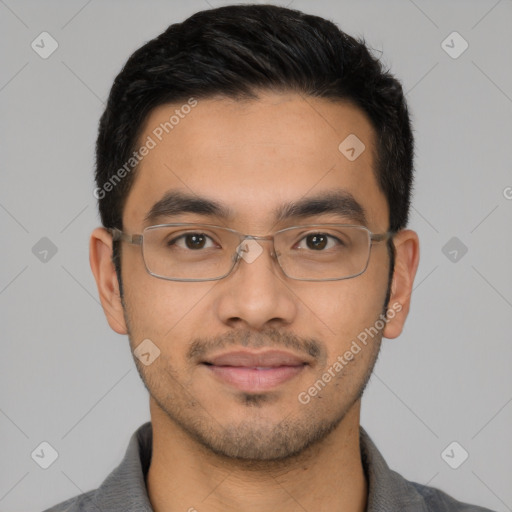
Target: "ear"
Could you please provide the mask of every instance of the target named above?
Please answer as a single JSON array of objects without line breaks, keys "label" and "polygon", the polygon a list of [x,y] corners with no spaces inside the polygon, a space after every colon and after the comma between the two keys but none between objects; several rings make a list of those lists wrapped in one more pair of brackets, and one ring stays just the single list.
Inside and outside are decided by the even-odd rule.
[{"label": "ear", "polygon": [[390,298],[388,306],[388,319],[382,335],[387,338],[396,338],[401,334],[406,319],[408,315],[413,284],[419,262],[419,239],[417,233],[411,230],[401,230],[393,238],[395,249],[395,266],[392,281]]},{"label": "ear", "polygon": [[125,323],[124,314],[115,267],[112,261],[112,235],[104,228],[96,228],[92,233],[90,238],[89,253],[89,257],[91,268],[95,278],[102,306],[108,322],[111,328],[116,332],[120,334],[127,334],[128,331]]}]

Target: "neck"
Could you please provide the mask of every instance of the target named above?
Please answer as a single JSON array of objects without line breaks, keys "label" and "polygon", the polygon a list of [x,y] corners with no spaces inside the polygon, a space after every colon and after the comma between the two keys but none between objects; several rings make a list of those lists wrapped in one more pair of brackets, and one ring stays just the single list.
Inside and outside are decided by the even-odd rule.
[{"label": "neck", "polygon": [[151,462],[147,477],[148,494],[155,512],[195,511],[200,512],[231,512],[243,510],[247,512],[314,510],[336,512],[362,512],[366,509],[367,485],[360,454],[359,433],[360,401],[356,402],[337,427],[323,440],[297,456],[283,461],[251,463],[229,459],[219,456],[199,444],[182,430],[151,400],[151,417],[153,429],[153,441]]}]

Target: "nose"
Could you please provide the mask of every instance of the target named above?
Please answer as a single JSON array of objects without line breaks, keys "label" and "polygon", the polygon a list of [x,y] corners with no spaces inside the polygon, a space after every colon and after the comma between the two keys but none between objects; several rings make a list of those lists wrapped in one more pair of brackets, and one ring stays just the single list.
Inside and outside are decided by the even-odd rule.
[{"label": "nose", "polygon": [[277,261],[272,251],[273,246],[271,240],[259,240],[247,238],[238,247],[239,261],[230,275],[225,278],[215,287],[217,295],[214,305],[217,315],[222,322],[232,327],[236,326],[255,329],[283,326],[292,323],[297,313],[297,302]]}]

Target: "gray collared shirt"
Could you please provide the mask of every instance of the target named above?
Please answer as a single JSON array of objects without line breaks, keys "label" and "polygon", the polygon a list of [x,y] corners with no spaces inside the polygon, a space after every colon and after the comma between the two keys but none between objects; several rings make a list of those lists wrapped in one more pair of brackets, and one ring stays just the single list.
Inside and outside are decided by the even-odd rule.
[{"label": "gray collared shirt", "polygon": [[[123,460],[104,481],[99,488],[67,500],[43,512],[153,512],[147,492],[145,479],[150,465],[152,448],[152,424],[148,422],[137,429],[131,438]],[[488,509],[459,502],[440,490],[409,481],[390,469],[380,453],[364,429],[360,426],[360,441],[362,461],[368,481],[368,493],[367,512],[492,512]]]}]

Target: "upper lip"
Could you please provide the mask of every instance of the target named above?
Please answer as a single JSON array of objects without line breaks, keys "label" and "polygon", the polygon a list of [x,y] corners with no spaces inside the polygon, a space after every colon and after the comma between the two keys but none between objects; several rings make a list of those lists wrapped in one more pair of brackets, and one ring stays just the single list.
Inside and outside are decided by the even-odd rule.
[{"label": "upper lip", "polygon": [[298,366],[308,364],[307,360],[288,352],[275,350],[271,350],[263,352],[254,352],[239,350],[213,356],[202,362],[217,366],[250,367],[269,367],[292,366]]}]

